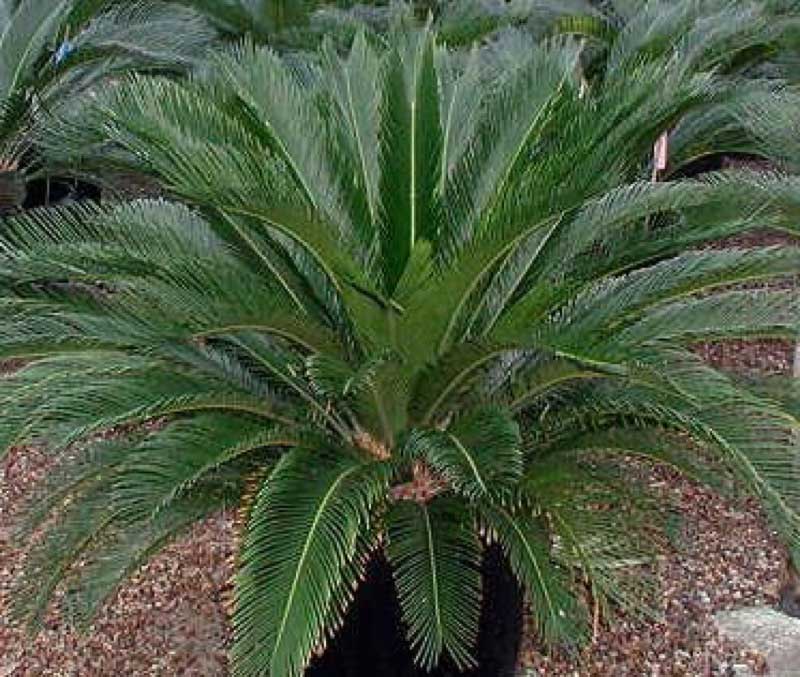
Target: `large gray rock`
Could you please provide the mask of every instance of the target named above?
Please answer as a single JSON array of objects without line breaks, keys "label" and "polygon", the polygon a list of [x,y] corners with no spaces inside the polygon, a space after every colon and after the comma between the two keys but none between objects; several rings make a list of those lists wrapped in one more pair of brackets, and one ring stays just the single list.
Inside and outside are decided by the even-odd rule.
[{"label": "large gray rock", "polygon": [[769,670],[769,674],[774,677],[800,677],[800,619],[792,618],[770,607],[758,606],[720,612],[714,617],[722,635],[744,646],[756,650],[765,656]]}]

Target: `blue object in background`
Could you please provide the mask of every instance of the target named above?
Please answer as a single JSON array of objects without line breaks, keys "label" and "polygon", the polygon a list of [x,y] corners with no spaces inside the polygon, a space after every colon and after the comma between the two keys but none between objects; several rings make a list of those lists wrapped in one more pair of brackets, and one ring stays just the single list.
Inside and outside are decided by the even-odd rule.
[{"label": "blue object in background", "polygon": [[64,61],[75,51],[76,47],[74,43],[66,39],[57,49],[53,57],[55,65],[60,65]]}]

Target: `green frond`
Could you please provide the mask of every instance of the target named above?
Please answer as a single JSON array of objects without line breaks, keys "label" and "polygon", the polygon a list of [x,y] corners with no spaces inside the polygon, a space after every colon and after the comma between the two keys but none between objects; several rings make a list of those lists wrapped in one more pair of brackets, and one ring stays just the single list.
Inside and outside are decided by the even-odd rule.
[{"label": "green frond", "polygon": [[181,204],[159,200],[139,200],[129,203],[117,204],[109,208],[84,203],[60,207],[30,210],[4,220],[1,239],[4,264],[23,252],[29,252],[37,247],[95,242],[101,238],[107,246],[116,245],[132,255],[156,257],[160,254],[171,256],[206,256],[213,251],[222,249],[222,242],[197,212]]},{"label": "green frond", "polygon": [[502,262],[496,269],[479,296],[477,303],[473,302],[474,307],[468,325],[468,335],[473,336],[486,336],[514,299],[524,285],[532,269],[536,267],[542,254],[547,251],[550,240],[558,231],[562,223],[558,219],[553,224],[522,238],[516,242]]},{"label": "green frond", "polygon": [[166,363],[105,352],[101,363],[94,354],[55,357],[37,361],[14,374],[0,380],[0,399],[5,413],[0,430],[2,448],[27,440],[46,440],[48,444],[58,450],[78,440],[120,425],[143,422],[165,416],[206,411],[229,411],[264,419],[280,419],[265,399],[266,391],[256,394],[244,387],[225,383],[208,375],[184,373],[170,369]]},{"label": "green frond", "polygon": [[573,96],[571,79],[578,49],[574,43],[565,42],[532,46],[525,60],[502,77],[493,94],[489,109],[485,112],[469,146],[445,191],[445,198],[453,210],[444,240],[451,247],[456,248],[485,228],[505,229],[511,226],[500,217],[504,200],[520,198],[513,191],[533,149],[540,140],[543,129],[550,124],[554,109],[561,97]]},{"label": "green frond", "polygon": [[258,333],[248,332],[231,337],[230,341],[238,349],[261,370],[278,384],[311,408],[312,412],[322,420],[328,421],[334,431],[339,433],[346,440],[348,436],[345,427],[338,417],[336,411],[331,409],[328,402],[323,399],[318,398],[312,386],[306,383],[304,379],[295,371],[286,353],[278,349]]},{"label": "green frond", "polygon": [[163,70],[175,73],[197,65],[213,39],[213,31],[203,18],[194,12],[171,3],[146,1],[122,4],[107,2],[43,2],[25,0],[7,7],[8,18],[0,34],[0,145],[6,161],[31,162],[31,150],[40,151],[40,143],[55,115],[80,116],[87,108],[86,100],[99,86],[138,69]]},{"label": "green frond", "polygon": [[439,497],[427,504],[403,501],[393,505],[386,516],[388,540],[387,552],[392,565],[404,621],[416,660],[424,669],[435,666],[446,652],[459,667],[465,668],[474,664],[473,652],[478,630],[480,590],[480,549],[470,515],[461,503],[451,498]]},{"label": "green frond", "polygon": [[[558,335],[557,348],[564,351],[586,351],[586,336],[590,335],[600,351],[605,345],[613,351],[620,344],[635,347],[629,340],[652,340],[659,332],[655,327],[663,327],[671,338],[687,337],[695,331],[684,325],[693,321],[701,323],[695,332],[708,336],[758,332],[760,326],[770,320],[751,317],[747,312],[749,303],[757,304],[759,313],[776,315],[776,327],[791,327],[793,299],[791,294],[775,297],[768,294],[739,293],[732,297],[719,291],[737,283],[786,278],[798,269],[799,250],[795,248],[766,248],[762,251],[740,250],[714,250],[686,253],[620,276],[607,276],[576,294],[553,320],[552,335],[549,330],[537,339],[547,345],[550,336]],[[725,306],[738,304],[742,315],[734,322],[728,322]],[[654,333],[645,339],[646,326],[650,326]],[[524,300],[519,309],[528,310]],[[640,320],[645,324],[636,329]]]},{"label": "green frond", "polygon": [[730,487],[732,478],[730,472],[726,470],[719,451],[697,437],[693,438],[677,426],[677,416],[671,423],[667,417],[661,417],[665,427],[654,426],[649,428],[646,422],[630,424],[626,427],[613,420],[587,430],[579,426],[574,435],[565,437],[558,445],[559,450],[564,450],[567,454],[588,455],[593,458],[618,457],[639,460],[656,466],[661,465],[671,468],[692,479],[725,494]]},{"label": "green frond", "polygon": [[515,413],[531,406],[540,398],[550,397],[554,391],[571,387],[577,382],[608,377],[625,377],[629,374],[626,369],[615,368],[595,363],[582,363],[578,360],[548,353],[529,354],[513,363],[504,366],[503,372],[498,379],[495,388],[508,403],[509,408]]},{"label": "green frond", "polygon": [[615,340],[628,345],[640,344],[644,341],[663,340],[687,340],[700,337],[733,337],[780,335],[791,337],[797,334],[800,314],[800,295],[791,291],[762,291],[758,292],[728,292],[700,299],[695,299],[669,304],[659,309],[620,334]]},{"label": "green frond", "polygon": [[443,356],[449,348],[455,346],[456,353],[462,351],[459,342],[465,338],[469,315],[484,299],[480,296],[487,284],[503,282],[503,269],[491,280],[493,274],[525,248],[529,254],[531,242],[536,247],[548,237],[557,219],[533,224],[520,233],[503,237],[489,236],[479,239],[446,271],[437,276],[436,283],[419,287],[416,293],[405,299],[404,312],[398,323],[398,332],[405,345],[420,345],[422,336],[426,337],[427,351],[416,350],[407,357],[416,365],[423,365]]},{"label": "green frond", "polygon": [[234,34],[253,32],[260,27],[252,10],[255,3],[240,2],[240,0],[185,0],[184,4],[188,4],[205,15],[224,32]]},{"label": "green frond", "polygon": [[[784,279],[800,269],[800,248],[778,247],[766,247],[758,250],[740,249],[712,250],[686,253],[637,270],[625,276],[606,278],[599,287],[579,296],[577,304],[582,306],[584,299],[592,298],[591,327],[623,323],[627,318],[645,313],[668,300],[695,295],[713,293],[721,287],[742,283]],[[602,314],[604,321],[598,321]]]},{"label": "green frond", "polygon": [[776,375],[760,379],[754,382],[746,382],[743,387],[754,390],[758,394],[778,404],[800,422],[800,383],[797,379],[782,375]]},{"label": "green frond", "polygon": [[664,531],[663,525],[668,508],[661,499],[646,496],[641,483],[626,475],[626,467],[603,465],[602,455],[583,460],[589,448],[594,447],[599,451],[613,444],[632,453],[640,445],[644,446],[645,453],[666,446],[653,435],[646,437],[633,429],[617,436],[594,433],[587,436],[587,450],[576,444],[576,454],[545,459],[532,465],[529,474],[523,482],[524,492],[546,516],[555,542],[554,555],[561,564],[576,569],[576,574],[585,577],[593,602],[601,607],[605,615],[612,615],[619,609],[656,616],[655,600],[656,582],[649,569],[657,553],[656,536]]},{"label": "green frond", "polygon": [[352,574],[351,563],[366,554],[358,551],[359,542],[369,530],[373,511],[387,491],[388,467],[382,463],[370,463],[342,450],[322,449],[294,451],[283,457],[262,487],[251,512],[242,549],[236,584],[236,607],[234,617],[234,675],[300,675],[309,660],[312,650],[323,643],[326,633],[338,625],[358,581],[344,577]]},{"label": "green frond", "polygon": [[[68,501],[63,501],[54,521],[45,525],[45,535],[28,556],[26,568],[17,590],[19,602],[15,612],[35,630],[57,591],[64,585],[66,593],[61,603],[67,621],[86,628],[103,605],[126,579],[183,531],[211,514],[231,505],[239,498],[238,475],[209,477],[206,482],[182,493],[171,501],[169,510],[162,511],[153,517],[133,518],[123,504],[117,505],[115,478],[126,471],[128,460],[127,453],[113,456],[111,465],[103,457],[103,450],[91,462],[92,474],[73,486]],[[126,447],[123,441],[118,448]]]},{"label": "green frond", "polygon": [[97,479],[102,477],[107,482],[122,466],[130,449],[137,444],[146,433],[141,432],[137,434],[116,436],[109,439],[93,440],[74,450],[74,454],[67,460],[56,465],[36,487],[29,504],[15,526],[16,536],[20,541],[31,538],[35,531],[44,525],[46,521],[64,511],[72,503],[70,496],[79,495],[93,486]]},{"label": "green frond", "polygon": [[754,141],[758,152],[781,166],[787,165],[796,171],[800,160],[800,142],[797,135],[800,118],[798,111],[798,92],[793,88],[773,88],[769,91],[757,93],[744,99],[730,111],[732,117]]},{"label": "green frond", "polygon": [[683,369],[675,370],[674,377],[689,394],[701,393],[704,398],[704,406],[694,415],[696,436],[715,446],[745,486],[761,500],[774,527],[790,545],[797,542],[800,525],[800,496],[798,490],[797,446],[798,432],[797,420],[771,400],[739,387],[726,376],[685,356]]},{"label": "green frond", "polygon": [[383,366],[392,361],[396,357],[389,351],[383,351],[367,358],[357,369],[343,362],[332,358],[330,354],[319,354],[310,356],[306,362],[306,368],[312,388],[322,396],[333,400],[346,398],[363,394],[367,390],[375,387],[375,382]]},{"label": "green frond", "polygon": [[437,419],[443,417],[449,406],[454,400],[463,400],[465,394],[474,383],[479,370],[498,360],[500,356],[509,351],[508,346],[474,343],[465,343],[459,345],[444,355],[433,364],[420,371],[415,381],[409,408],[409,412],[413,421],[425,424],[435,423]]},{"label": "green frond", "polygon": [[39,60],[45,48],[53,44],[69,7],[69,3],[65,0],[58,2],[38,2],[34,0],[24,0],[9,8],[9,20],[0,30],[0,63],[4,66],[0,70],[0,95],[4,98],[10,95],[34,78],[36,61]]},{"label": "green frond", "polygon": [[172,512],[172,503],[178,502],[200,484],[222,468],[251,458],[259,461],[262,466],[268,466],[275,456],[301,443],[300,439],[279,428],[267,427],[255,420],[223,413],[207,413],[178,420],[149,436],[129,452],[124,467],[116,476],[114,486],[118,510],[128,519],[143,521],[157,518],[161,512]]},{"label": "green frond", "polygon": [[334,118],[349,152],[341,152],[342,173],[341,180],[346,181],[351,174],[358,181],[358,190],[347,190],[342,186],[342,192],[350,203],[350,217],[359,234],[365,252],[372,252],[375,247],[375,228],[379,220],[382,209],[379,187],[381,174],[380,167],[380,88],[374,85],[382,80],[381,61],[377,52],[369,43],[364,33],[360,32],[354,41],[350,52],[346,59],[339,57],[330,45],[326,45],[323,64],[326,76],[332,78],[331,94],[337,114]]},{"label": "green frond", "polygon": [[[35,530],[43,529],[43,537],[37,540],[28,556],[26,568],[17,586],[18,602],[15,611],[34,631],[62,587],[67,592],[62,602],[67,620],[86,626],[117,587],[181,531],[207,516],[236,502],[240,494],[242,466],[234,467],[240,455],[229,454],[199,471],[196,463],[191,481],[177,479],[163,489],[170,472],[192,470],[179,463],[189,452],[197,458],[197,450],[165,446],[155,441],[172,435],[157,430],[153,432],[118,432],[107,440],[92,441],[62,460],[40,488],[20,528],[20,534],[27,537]],[[149,497],[162,503],[132,510],[131,479],[149,480]],[[156,447],[172,455],[158,464],[147,464],[143,456]],[[229,464],[226,472],[220,470],[224,463]],[[213,450],[213,445],[200,448]]]},{"label": "green frond", "polygon": [[57,587],[67,576],[72,565],[86,556],[88,550],[101,538],[114,519],[113,506],[113,496],[109,489],[107,475],[101,479],[95,476],[91,485],[81,495],[79,501],[74,501],[53,525],[41,544],[27,557],[25,575],[19,580],[15,593],[16,607],[14,611],[16,617],[23,621],[34,631],[41,626],[47,608]]},{"label": "green frond", "polygon": [[466,411],[444,430],[419,430],[412,432],[406,443],[405,453],[411,457],[426,461],[434,470],[442,476],[455,491],[473,500],[507,493],[516,484],[522,473],[523,461],[520,448],[520,436],[517,424],[504,410],[487,407],[481,410]]},{"label": "green frond", "polygon": [[[5,279],[40,284],[52,280],[98,291],[101,283],[114,294],[103,294],[107,310],[113,307],[119,335],[136,336],[145,343],[148,332],[162,342],[166,334],[178,339],[205,337],[256,329],[283,338],[309,350],[341,351],[339,338],[300,309],[292,309],[281,280],[274,280],[273,294],[266,295],[261,292],[270,285],[224,245],[208,222],[186,209],[159,202],[146,202],[107,210],[75,209],[33,213],[9,220],[0,244],[7,251],[0,263],[0,282]],[[72,339],[97,324],[97,308],[86,308],[86,300],[67,295],[57,299],[49,298],[54,325],[65,310],[73,314],[73,322],[62,322]],[[9,332],[8,345],[19,344],[25,320],[21,317],[14,333]],[[48,248],[47,263],[30,258],[30,250]],[[102,236],[104,247],[96,242]],[[319,311],[311,303],[309,310]]]},{"label": "green frond", "polygon": [[442,131],[441,160],[437,193],[442,196],[460,160],[467,151],[469,142],[480,116],[481,97],[476,94],[485,76],[480,63],[480,54],[478,48],[473,48],[463,64],[441,49],[436,51],[437,67],[441,90],[441,123]]},{"label": "green frond", "polygon": [[491,537],[499,542],[520,584],[531,597],[531,609],[540,638],[552,645],[573,645],[581,640],[585,632],[585,612],[568,587],[568,574],[553,561],[548,533],[542,521],[521,507],[515,509],[501,504],[484,503],[479,506],[480,520]]},{"label": "green frond", "polygon": [[[90,9],[85,14],[89,19],[82,31],[75,36],[75,50],[69,62],[70,67],[84,66],[92,60],[101,60],[111,55],[119,62],[113,66],[118,73],[124,72],[122,62],[127,61],[131,64],[145,64],[152,69],[179,69],[196,67],[205,55],[215,36],[211,26],[196,12],[173,3],[164,3],[148,1],[120,4],[104,3],[109,6],[92,17]],[[71,25],[80,18],[73,9],[69,19]]]},{"label": "green frond", "polygon": [[384,264],[384,291],[391,295],[403,273],[417,239],[433,237],[438,219],[435,196],[441,146],[441,123],[439,117],[439,97],[434,62],[435,38],[425,31],[400,37],[400,48],[385,57],[383,77],[384,85],[381,107],[383,124],[380,130],[382,177],[380,191],[383,210],[378,227]]},{"label": "green frond", "polygon": [[123,524],[110,526],[100,537],[96,547],[90,552],[80,571],[70,575],[64,582],[69,586],[62,602],[63,612],[67,620],[81,629],[87,629],[103,607],[126,581],[164,548],[196,524],[233,504],[238,498],[238,493],[225,486],[216,494],[204,486],[204,491],[184,495],[171,504],[170,510],[162,513],[156,519],[138,522],[125,520]]},{"label": "green frond", "polygon": [[326,161],[327,157],[318,152],[320,143],[324,138],[323,121],[310,93],[272,50],[242,45],[235,57],[220,57],[219,69],[224,75],[223,84],[230,88],[241,100],[247,111],[254,131],[260,135],[284,166],[306,204],[328,217],[333,224],[343,227],[342,206],[339,201],[330,165]]},{"label": "green frond", "polygon": [[[771,401],[738,386],[724,375],[705,365],[689,353],[676,350],[660,353],[662,363],[659,368],[669,375],[673,393],[643,384],[631,385],[589,381],[560,395],[561,399],[539,404],[537,426],[526,431],[526,448],[532,458],[554,456],[578,450],[606,445],[606,450],[626,455],[625,448],[617,448],[607,432],[616,428],[639,429],[662,427],[688,439],[683,442],[685,448],[677,453],[654,446],[649,449],[638,444],[631,451],[659,462],[666,462],[713,485],[705,476],[712,467],[720,478],[726,472],[733,473],[740,486],[762,500],[776,529],[791,543],[797,539],[797,515],[796,420]],[[696,444],[707,460],[698,464],[698,459],[686,459],[686,448],[693,449]]]}]

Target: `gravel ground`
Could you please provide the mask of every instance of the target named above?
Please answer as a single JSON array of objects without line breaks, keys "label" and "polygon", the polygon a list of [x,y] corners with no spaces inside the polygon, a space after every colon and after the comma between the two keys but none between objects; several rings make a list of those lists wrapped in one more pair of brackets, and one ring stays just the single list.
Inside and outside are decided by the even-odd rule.
[{"label": "gravel ground", "polygon": [[717,369],[735,372],[748,376],[781,374],[786,375],[791,373],[794,350],[794,346],[791,342],[777,339],[756,341],[730,341],[722,343],[706,343],[696,346],[696,352]]},{"label": "gravel ground", "polygon": [[664,469],[651,477],[654,488],[676,501],[685,518],[680,537],[680,552],[662,558],[655,569],[662,588],[660,604],[663,620],[656,622],[623,617],[611,628],[603,627],[594,642],[577,658],[570,660],[544,656],[530,646],[525,647],[523,657],[524,675],[599,677],[729,676],[734,674],[734,666],[747,665],[758,674],[764,670],[763,656],[720,638],[713,621],[713,614],[720,610],[757,604],[775,604],[782,573],[783,549],[766,527],[758,507],[751,501],[728,501]]},{"label": "gravel ground", "polygon": [[129,677],[160,676],[215,677],[227,674],[226,648],[229,638],[227,615],[232,549],[232,515],[222,514],[199,524],[180,541],[167,548],[123,587],[87,634],[81,635],[66,627],[55,612],[48,615],[44,631],[33,641],[28,640],[24,632],[8,621],[10,586],[23,565],[24,553],[12,543],[11,525],[16,514],[49,466],[49,459],[34,448],[14,449],[2,465],[3,478],[0,496],[0,677]]},{"label": "gravel ground", "polygon": [[[612,628],[603,628],[596,641],[576,660],[570,661],[544,656],[528,645],[523,655],[524,674],[562,676],[729,675],[737,663],[760,669],[762,658],[720,639],[710,619],[716,610],[776,601],[781,572],[782,551],[752,502],[729,502],[665,470],[650,475],[650,482],[680,507],[685,517],[680,538],[682,552],[662,558],[656,569],[663,588],[661,606],[665,619],[656,623],[625,617]],[[31,643],[20,629],[6,622],[10,583],[19,571],[24,555],[11,545],[9,529],[0,530],[0,676],[104,676],[151,675],[221,676],[227,674],[226,648],[229,638],[226,616],[232,548],[232,516],[220,515],[196,527],[190,534],[164,551],[119,592],[87,635],[80,635],[62,625],[56,612],[49,615],[44,632]],[[3,464],[4,479],[0,505],[0,524],[7,526],[48,467],[48,459],[34,449],[16,449]]]}]

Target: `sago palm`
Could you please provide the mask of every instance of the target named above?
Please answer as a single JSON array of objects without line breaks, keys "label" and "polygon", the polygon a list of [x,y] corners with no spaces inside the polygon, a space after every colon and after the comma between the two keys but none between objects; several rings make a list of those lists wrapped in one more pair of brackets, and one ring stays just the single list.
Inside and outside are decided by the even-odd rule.
[{"label": "sago palm", "polygon": [[0,0],[0,212],[17,207],[24,197],[24,167],[32,162],[31,149],[41,128],[47,125],[48,115],[67,109],[102,82],[140,68],[172,71],[185,69],[201,56],[213,38],[213,32],[201,17],[183,8],[165,3],[116,3],[111,0]]},{"label": "sago palm", "polygon": [[[605,69],[614,67],[617,60],[626,58],[633,51],[650,56],[669,53],[677,41],[692,57],[705,60],[707,66],[727,71],[749,72],[763,76],[796,79],[800,35],[797,18],[800,7],[796,0],[766,0],[758,2],[750,0],[586,0],[572,0],[568,2],[537,0],[531,4],[538,7],[537,17],[547,19],[551,31],[582,36],[589,41],[584,65],[591,76],[601,77]],[[709,39],[715,44],[713,49],[706,48]]]},{"label": "sago palm", "polygon": [[226,35],[237,38],[247,35],[256,40],[266,42],[279,41],[292,33],[306,28],[314,11],[323,4],[322,0],[180,0],[179,1],[205,14]]},{"label": "sago palm", "polygon": [[[787,100],[796,98],[796,93],[785,89],[787,84],[796,83],[800,70],[797,66],[800,50],[800,4],[795,0],[768,0],[764,2],[728,0],[575,0],[567,3],[542,1],[531,3],[538,8],[535,17],[547,24],[549,33],[579,36],[585,41],[579,65],[587,84],[602,80],[606,71],[634,58],[649,59],[678,52],[698,70],[714,71],[739,80],[739,87],[727,97],[726,105],[693,111],[665,130],[669,135],[669,166],[665,175],[683,171],[693,172],[695,167],[717,163],[726,155],[763,155],[763,138],[754,139],[749,126],[760,118],[751,114],[755,107],[772,107],[776,95],[780,100],[776,107],[782,116],[795,105]],[[785,121],[782,125],[769,124],[769,135],[796,134]],[[750,111],[747,115],[740,115],[742,109]]]},{"label": "sago palm", "polygon": [[94,125],[115,159],[157,177],[174,201],[143,201],[107,207],[45,210],[6,220],[0,235],[0,357],[24,363],[0,381],[2,446],[42,444],[58,462],[23,526],[47,532],[33,548],[20,592],[20,612],[35,625],[61,585],[71,617],[85,623],[132,572],[186,527],[219,509],[238,507],[240,535],[235,584],[233,674],[297,676],[339,627],[368,560],[382,549],[391,563],[409,642],[420,665],[430,667],[447,655],[462,667],[471,664],[481,600],[480,556],[487,542],[500,545],[528,598],[540,639],[554,646],[584,638],[588,612],[641,604],[647,588],[644,572],[658,512],[634,463],[670,464],[711,483],[727,472],[763,502],[774,526],[791,545],[799,542],[796,421],[770,399],[747,391],[696,359],[689,346],[700,339],[791,335],[798,331],[798,296],[790,291],[731,291],[729,284],[792,275],[800,265],[798,249],[709,250],[702,243],[758,227],[795,228],[800,185],[793,175],[732,173],[662,184],[647,181],[653,139],[690,113],[721,107],[738,86],[680,52],[621,61],[588,89],[576,67],[581,45],[566,38],[534,45],[521,39],[464,54],[441,49],[433,31],[398,31],[378,50],[360,36],[344,58],[327,49],[302,66],[247,44],[219,58],[213,71],[185,82],[138,77],[99,99]]}]

